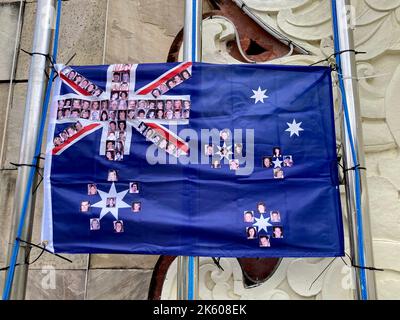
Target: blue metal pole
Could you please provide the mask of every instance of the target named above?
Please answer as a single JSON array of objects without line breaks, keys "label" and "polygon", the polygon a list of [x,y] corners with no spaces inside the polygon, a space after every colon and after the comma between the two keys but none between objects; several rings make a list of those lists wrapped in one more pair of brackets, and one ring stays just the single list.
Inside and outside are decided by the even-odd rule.
[{"label": "blue metal pole", "polygon": [[364,268],[373,266],[372,245],[369,222],[368,194],[367,189],[365,172],[359,172],[364,166],[364,158],[359,99],[358,95],[357,72],[355,62],[355,56],[353,36],[347,21],[347,10],[350,6],[348,0],[331,0],[334,43],[334,49],[337,54],[336,58],[339,85],[342,95],[342,102],[344,113],[344,160],[346,168],[355,168],[346,172],[346,194],[350,233],[350,240],[353,263],[358,266],[355,271],[356,277],[356,297],[363,300],[376,299],[375,278],[373,271],[369,271]]}]

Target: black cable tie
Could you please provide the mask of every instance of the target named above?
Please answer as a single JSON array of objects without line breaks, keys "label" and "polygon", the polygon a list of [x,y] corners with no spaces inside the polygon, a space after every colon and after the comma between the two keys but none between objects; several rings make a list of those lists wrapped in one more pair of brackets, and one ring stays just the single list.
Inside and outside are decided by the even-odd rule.
[{"label": "black cable tie", "polygon": [[215,264],[220,270],[224,271],[223,267],[220,265],[220,258],[218,258],[212,257],[212,259]]},{"label": "black cable tie", "polygon": [[68,262],[72,263],[73,261],[65,257],[58,254],[54,253],[50,251],[44,246],[43,247],[27,241],[23,240],[22,239],[17,237],[16,240],[24,243],[29,245],[43,250],[64,260],[68,261]]},{"label": "black cable tie", "polygon": [[21,167],[25,166],[30,167],[34,167],[38,169],[43,169],[41,168],[40,168],[38,162],[35,166],[35,164],[21,164],[10,162],[8,162],[12,165],[16,167]]},{"label": "black cable tie", "polygon": [[385,271],[384,269],[372,267],[367,267],[355,265],[352,264],[352,267],[365,270],[378,271]]},{"label": "black cable tie", "polygon": [[361,165],[359,164],[358,164],[353,167],[344,169],[344,172],[356,170],[367,170],[367,168],[359,166]]},{"label": "black cable tie", "polygon": [[[335,56],[340,55],[347,52],[353,52],[356,54],[354,55],[361,54],[365,54],[368,52],[362,51],[357,51],[353,49],[346,49],[348,50],[343,50],[336,52],[335,52],[327,57],[327,58],[321,60],[309,65],[309,66],[313,66],[320,63],[324,62],[328,62],[332,57],[337,57]],[[337,65],[335,70],[332,71],[337,71]]]}]

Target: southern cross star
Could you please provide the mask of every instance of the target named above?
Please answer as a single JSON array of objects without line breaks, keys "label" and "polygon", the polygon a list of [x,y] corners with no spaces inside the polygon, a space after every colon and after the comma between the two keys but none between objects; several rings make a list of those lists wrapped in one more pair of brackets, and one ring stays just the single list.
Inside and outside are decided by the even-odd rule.
[{"label": "southern cross star", "polygon": [[303,123],[302,122],[296,123],[296,121],[297,120],[293,119],[292,123],[287,123],[288,127],[285,131],[290,132],[290,136],[291,138],[294,134],[295,135],[299,136],[299,132],[304,131],[304,129],[299,126]]},{"label": "southern cross star", "polygon": [[[100,190],[98,192],[102,200],[92,205],[92,207],[101,208],[100,219],[108,213],[110,213],[114,216],[117,221],[118,219],[118,210],[124,208],[130,208],[131,206],[123,201],[123,199],[129,190],[129,189],[117,193],[116,188],[113,182],[108,193]],[[113,198],[114,198],[114,206],[107,206],[108,202],[107,200]]]},{"label": "southern cross star", "polygon": [[266,95],[265,94],[267,90],[268,89],[262,90],[261,91],[261,87],[258,87],[258,90],[252,90],[254,94],[254,95],[250,97],[253,99],[255,99],[255,104],[259,102],[264,103],[264,99],[269,97]]},{"label": "southern cross star", "polygon": [[265,230],[265,232],[268,232],[267,227],[272,226],[269,222],[270,218],[264,218],[262,213],[260,216],[260,218],[255,218],[256,222],[253,225],[253,226],[258,227],[258,232]]}]

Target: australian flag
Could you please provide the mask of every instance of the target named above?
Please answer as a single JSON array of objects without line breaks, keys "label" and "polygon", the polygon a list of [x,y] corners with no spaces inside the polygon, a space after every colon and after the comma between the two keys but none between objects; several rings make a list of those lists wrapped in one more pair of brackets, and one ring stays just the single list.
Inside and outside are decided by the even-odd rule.
[{"label": "australian flag", "polygon": [[155,64],[125,64],[90,66],[73,66],[57,65],[58,77],[55,84],[48,130],[44,183],[45,191],[42,239],[51,251],[66,253],[127,253],[232,257],[323,257],[344,255],[343,231],[338,177],[331,74],[328,67],[260,65],[227,65],[184,62]]}]

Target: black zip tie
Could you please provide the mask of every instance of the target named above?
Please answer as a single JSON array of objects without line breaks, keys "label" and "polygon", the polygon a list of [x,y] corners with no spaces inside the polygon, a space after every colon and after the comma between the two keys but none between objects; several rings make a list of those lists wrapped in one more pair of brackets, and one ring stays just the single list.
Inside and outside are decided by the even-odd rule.
[{"label": "black zip tie", "polygon": [[10,162],[10,164],[16,167],[21,167],[25,166],[30,167],[34,167],[38,169],[43,169],[39,167],[39,164],[33,165],[35,164],[21,164]]},{"label": "black zip tie", "polygon": [[359,164],[356,165],[356,166],[349,168],[343,169],[344,172],[356,170],[367,170],[367,168],[359,166],[361,165]]},{"label": "black zip tie", "polygon": [[73,262],[73,261],[65,257],[58,254],[52,252],[47,249],[46,250],[46,246],[41,247],[43,246],[37,245],[32,243],[21,239],[17,237],[16,240],[20,241],[21,242],[25,243],[29,245],[43,250],[49,253],[58,257],[71,263]]},{"label": "black zip tie", "polygon": [[[326,58],[309,65],[309,66],[313,66],[320,63],[325,62],[329,62],[329,59],[338,55],[340,55],[347,52],[353,52],[356,54],[354,55],[361,54],[365,54],[368,52],[362,51],[357,51],[353,49],[346,49],[348,50],[344,50],[336,52],[335,52]],[[336,71],[337,71],[337,69],[333,70]],[[337,67],[338,66],[334,67],[337,68]]]},{"label": "black zip tie", "polygon": [[220,258],[218,258],[212,257],[212,259],[215,264],[220,270],[224,271],[223,267],[220,265]]},{"label": "black zip tie", "polygon": [[[351,257],[350,256],[350,255],[345,252],[346,256],[348,257],[351,262],[351,266],[355,268],[367,270],[376,271],[384,271],[386,270],[381,268],[369,267],[359,266],[354,264]],[[347,267],[348,265],[342,257],[341,257],[343,262],[344,262]]]}]

